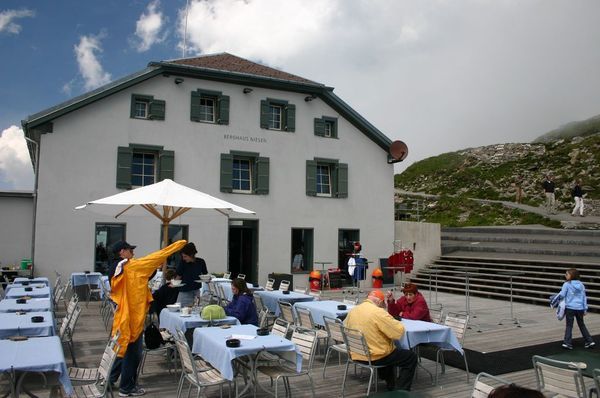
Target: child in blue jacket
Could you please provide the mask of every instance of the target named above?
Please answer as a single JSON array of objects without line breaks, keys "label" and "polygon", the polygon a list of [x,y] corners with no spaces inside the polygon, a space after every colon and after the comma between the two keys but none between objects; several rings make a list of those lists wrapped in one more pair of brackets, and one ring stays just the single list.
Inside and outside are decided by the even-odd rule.
[{"label": "child in blue jacket", "polygon": [[585,287],[579,280],[580,276],[579,271],[574,268],[566,270],[565,276],[566,282],[563,283],[561,290],[556,297],[565,298],[566,310],[565,309],[566,324],[565,333],[562,347],[566,349],[573,349],[572,340],[572,330],[575,319],[585,342],[585,348],[593,348],[595,344],[584,322],[584,317],[588,308]]}]

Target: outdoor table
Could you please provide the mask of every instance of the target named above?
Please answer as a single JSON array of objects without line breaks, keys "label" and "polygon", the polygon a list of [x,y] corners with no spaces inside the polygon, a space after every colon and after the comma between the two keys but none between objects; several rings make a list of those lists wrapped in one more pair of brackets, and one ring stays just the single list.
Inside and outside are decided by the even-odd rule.
[{"label": "outdoor table", "polygon": [[[245,356],[252,360],[253,356],[263,350],[281,353],[288,359],[296,363],[298,373],[301,369],[302,365],[302,358],[301,354],[297,349],[294,343],[282,337],[274,335],[258,336],[256,333],[257,327],[253,325],[238,325],[225,329],[220,327],[198,328],[194,329],[193,340],[192,353],[198,354],[218,370],[225,379],[230,380],[234,379],[234,371],[232,361],[237,358]],[[240,338],[241,345],[236,348],[231,348],[226,346],[226,340],[232,336],[241,337],[248,336],[249,339]]]},{"label": "outdoor table", "polygon": [[[45,312],[28,312],[22,316],[15,313],[0,313],[0,339],[5,339],[12,336],[45,337],[55,335],[55,327],[52,312],[47,311]],[[39,323],[34,323],[30,320],[34,316],[40,316],[44,317],[44,321]]]},{"label": "outdoor table", "polygon": [[[294,308],[300,307],[308,309],[311,313],[314,322],[319,325],[325,326],[323,315],[332,318],[345,317],[349,311],[354,307],[354,305],[332,300],[325,300],[323,301],[300,302],[294,303]],[[346,305],[347,309],[345,310],[340,310],[336,307],[339,305]]]},{"label": "outdoor table", "polygon": [[276,290],[278,291],[257,291],[253,293],[258,295],[262,298],[263,303],[268,309],[271,312],[278,316],[280,313],[280,309],[278,304],[279,300],[291,303],[312,301],[316,298],[310,295],[294,292],[293,291],[288,294],[283,294],[282,291]]},{"label": "outdoor table", "polygon": [[[59,337],[55,336],[43,337],[33,338],[23,341],[0,340],[0,372],[4,373],[13,371],[18,372],[55,372],[59,373],[59,380],[67,396],[73,395],[73,388],[68,373],[61,342]],[[19,377],[24,377],[24,374]]]},{"label": "outdoor table", "polygon": [[99,272],[91,272],[87,273],[83,272],[75,272],[71,274],[71,278],[72,286],[75,287],[85,285],[93,285],[100,286],[102,274]]},{"label": "outdoor table", "polygon": [[457,338],[450,327],[430,322],[414,320],[402,319],[402,323],[405,329],[405,333],[400,340],[396,341],[396,345],[400,348],[407,349],[413,348],[420,344],[431,343],[439,346],[443,348],[455,349],[464,355],[463,350]]},{"label": "outdoor table", "polygon": [[31,291],[26,291],[24,287],[17,287],[9,288],[5,295],[6,298],[15,298],[15,299],[20,297],[27,296],[38,298],[50,298],[50,288],[46,286],[44,287],[33,287]]},{"label": "outdoor table", "polygon": [[52,305],[50,299],[46,298],[33,298],[28,300],[23,304],[18,304],[15,299],[5,299],[0,302],[0,313],[16,312],[20,311],[31,312],[36,312],[51,311]]},{"label": "outdoor table", "polygon": [[26,281],[32,283],[43,283],[47,286],[49,286],[50,282],[48,278],[46,277],[40,277],[30,278],[22,277],[18,277],[13,280],[13,283],[20,283]]},{"label": "outdoor table", "polygon": [[188,329],[218,325],[228,324],[229,325],[240,325],[239,321],[236,317],[228,316],[224,319],[212,320],[203,319],[199,314],[192,314],[189,316],[182,316],[180,312],[172,312],[165,308],[160,312],[160,327],[168,330],[172,335],[176,335],[178,329],[184,332]]},{"label": "outdoor table", "polygon": [[12,283],[7,285],[5,289],[5,291],[7,291],[13,288],[23,288],[28,287],[39,288],[48,287],[48,285],[43,283],[30,283],[26,285],[25,285],[21,282],[17,283]]}]

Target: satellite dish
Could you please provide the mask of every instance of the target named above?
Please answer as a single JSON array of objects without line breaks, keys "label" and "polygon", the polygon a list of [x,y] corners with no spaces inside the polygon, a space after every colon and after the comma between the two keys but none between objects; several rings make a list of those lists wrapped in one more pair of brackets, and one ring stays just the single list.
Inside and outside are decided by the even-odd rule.
[{"label": "satellite dish", "polygon": [[387,163],[395,163],[403,161],[407,157],[408,153],[408,148],[406,144],[402,141],[397,140],[392,143],[389,150],[390,158]]}]

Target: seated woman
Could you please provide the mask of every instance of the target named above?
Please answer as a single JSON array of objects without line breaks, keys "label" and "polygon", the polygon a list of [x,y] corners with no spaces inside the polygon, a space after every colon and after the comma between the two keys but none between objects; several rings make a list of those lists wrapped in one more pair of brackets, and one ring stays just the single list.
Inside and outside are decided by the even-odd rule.
[{"label": "seated woman", "polygon": [[153,311],[159,316],[161,311],[169,304],[174,304],[177,300],[179,292],[179,289],[171,286],[171,280],[175,278],[176,274],[174,270],[169,269],[165,273],[165,279],[166,283],[158,289],[152,294],[154,300],[151,304],[152,313]]},{"label": "seated woman", "polygon": [[387,300],[388,312],[393,316],[399,316],[404,319],[419,320],[431,322],[428,306],[422,294],[418,292],[417,285],[410,283],[406,283],[403,289],[404,296],[395,301],[392,291],[387,291]]},{"label": "seated woman", "polygon": [[232,316],[238,319],[241,324],[250,324],[258,326],[258,319],[257,312],[252,293],[247,286],[245,280],[238,278],[231,281],[233,296],[233,300],[225,308],[225,312],[228,316]]}]

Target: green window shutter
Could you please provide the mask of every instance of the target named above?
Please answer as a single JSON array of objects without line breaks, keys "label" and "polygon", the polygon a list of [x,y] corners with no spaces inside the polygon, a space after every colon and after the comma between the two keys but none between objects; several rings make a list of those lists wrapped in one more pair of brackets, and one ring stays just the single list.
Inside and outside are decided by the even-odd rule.
[{"label": "green window shutter", "polygon": [[190,119],[193,121],[200,121],[200,103],[201,93],[196,91],[192,91],[194,92],[191,92],[191,102]]},{"label": "green window shutter", "polygon": [[218,115],[217,124],[225,125],[229,125],[229,111],[230,97],[225,95],[220,95],[218,98]]},{"label": "green window shutter", "polygon": [[263,128],[267,129],[268,127],[269,106],[269,102],[266,100],[261,100],[260,109],[260,127]]},{"label": "green window shutter", "polygon": [[117,166],[116,187],[123,189],[131,189],[131,172],[132,152],[131,148],[127,147],[118,147]]},{"label": "green window shutter", "polygon": [[289,104],[285,107],[286,109],[286,123],[285,130],[289,132],[294,132],[295,130],[295,122],[296,118],[295,114],[296,112],[296,108],[294,104]]},{"label": "green window shutter", "polygon": [[317,196],[316,179],[317,162],[313,160],[306,160],[306,195],[311,196]]},{"label": "green window shutter", "polygon": [[339,198],[348,198],[348,164],[342,163],[337,164],[337,177],[336,196]]},{"label": "green window shutter", "polygon": [[135,116],[135,105],[137,96],[134,94],[132,94],[131,97],[130,115],[130,118],[134,118]]},{"label": "green window shutter", "polygon": [[317,136],[324,136],[325,134],[325,122],[323,119],[319,118],[315,118],[314,121],[314,134]]},{"label": "green window shutter", "polygon": [[174,151],[165,151],[167,150],[159,152],[159,165],[158,180],[161,181],[168,178],[169,179],[174,180]]},{"label": "green window shutter", "polygon": [[221,153],[220,184],[220,192],[232,192],[232,174],[233,160],[233,156],[229,154]]},{"label": "green window shutter", "polygon": [[166,102],[163,100],[154,100],[149,103],[149,119],[158,120],[165,120]]},{"label": "green window shutter", "polygon": [[269,171],[270,163],[268,157],[258,157],[256,160],[256,180],[255,193],[264,195],[269,193]]}]

